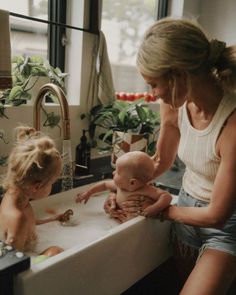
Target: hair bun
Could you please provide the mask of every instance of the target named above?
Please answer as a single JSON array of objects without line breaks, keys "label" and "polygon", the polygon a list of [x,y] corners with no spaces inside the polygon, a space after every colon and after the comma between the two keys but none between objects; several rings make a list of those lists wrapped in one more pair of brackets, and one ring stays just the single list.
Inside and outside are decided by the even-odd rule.
[{"label": "hair bun", "polygon": [[226,43],[222,41],[220,41],[216,39],[212,39],[209,44],[209,52],[208,61],[211,66],[217,65],[216,64],[220,57],[226,47]]}]

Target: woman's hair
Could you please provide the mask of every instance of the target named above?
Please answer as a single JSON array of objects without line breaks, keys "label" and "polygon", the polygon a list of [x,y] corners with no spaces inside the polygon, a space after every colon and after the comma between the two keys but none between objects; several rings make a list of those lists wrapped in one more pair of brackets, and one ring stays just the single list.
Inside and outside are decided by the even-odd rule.
[{"label": "woman's hair", "polygon": [[58,151],[55,147],[53,140],[32,128],[28,127],[21,126],[16,128],[16,144],[11,153],[8,159],[8,165],[7,174],[3,182],[4,189],[7,189],[11,186],[16,186],[23,187],[24,185],[38,183],[47,183],[52,177],[54,175],[59,163],[60,163],[61,159],[60,155]]},{"label": "woman's hair", "polygon": [[227,47],[225,43],[214,39],[210,41],[200,26],[194,22],[189,20],[173,19],[167,18],[156,22],[146,31],[144,38],[138,52],[137,59],[137,66],[142,74],[152,77],[159,77],[167,74],[171,74],[172,70],[183,70],[187,75],[192,74],[212,73],[222,85],[224,89],[231,89],[235,88],[236,82],[236,46],[231,46]]}]

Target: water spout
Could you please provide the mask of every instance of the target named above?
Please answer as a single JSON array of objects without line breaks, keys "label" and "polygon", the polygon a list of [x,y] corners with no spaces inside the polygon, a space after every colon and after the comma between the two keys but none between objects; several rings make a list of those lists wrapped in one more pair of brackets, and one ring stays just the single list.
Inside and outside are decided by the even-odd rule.
[{"label": "water spout", "polygon": [[62,189],[63,191],[71,189],[73,186],[73,173],[72,156],[71,151],[70,130],[69,107],[66,97],[62,89],[58,86],[52,83],[48,83],[41,87],[35,101],[33,109],[33,122],[35,130],[40,130],[40,112],[43,100],[45,94],[49,92],[56,96],[59,102],[60,106],[61,115],[62,123],[62,128],[63,150],[63,160],[62,183]]}]

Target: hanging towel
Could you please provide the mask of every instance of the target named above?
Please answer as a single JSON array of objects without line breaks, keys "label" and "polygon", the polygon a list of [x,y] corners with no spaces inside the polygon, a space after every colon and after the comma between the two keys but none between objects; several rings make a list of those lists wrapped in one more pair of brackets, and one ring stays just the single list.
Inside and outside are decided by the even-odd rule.
[{"label": "hanging towel", "polygon": [[9,12],[4,10],[0,10],[0,37],[1,35],[0,42],[0,89],[5,89],[10,88],[12,87],[11,66],[11,52],[10,37],[9,16]]},{"label": "hanging towel", "polygon": [[115,100],[115,92],[113,80],[112,75],[111,67],[108,55],[106,42],[104,34],[101,30],[94,45],[93,53],[93,57],[92,68],[90,78],[90,89],[87,102],[88,112],[94,105],[100,104],[107,105],[111,103]]}]

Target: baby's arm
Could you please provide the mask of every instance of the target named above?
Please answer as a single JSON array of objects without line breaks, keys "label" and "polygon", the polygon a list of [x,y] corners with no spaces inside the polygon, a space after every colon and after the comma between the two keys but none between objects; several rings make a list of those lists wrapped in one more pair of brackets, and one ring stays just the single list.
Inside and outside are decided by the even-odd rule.
[{"label": "baby's arm", "polygon": [[155,203],[151,205],[146,207],[143,211],[143,215],[147,217],[155,217],[163,210],[169,206],[172,200],[172,196],[166,191],[160,189],[153,186],[150,186],[146,188],[146,193],[145,191],[144,195],[149,197],[156,201],[155,202]]},{"label": "baby's arm", "polygon": [[109,180],[105,181],[99,182],[92,186],[88,191],[81,193],[78,194],[76,198],[76,202],[79,203],[77,202],[82,203],[80,202],[84,201],[84,203],[88,203],[87,202],[91,195],[96,194],[94,193],[102,192],[108,190],[116,192],[116,187],[113,180]]}]

